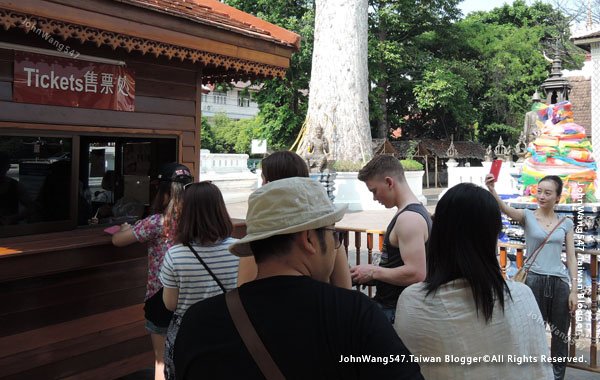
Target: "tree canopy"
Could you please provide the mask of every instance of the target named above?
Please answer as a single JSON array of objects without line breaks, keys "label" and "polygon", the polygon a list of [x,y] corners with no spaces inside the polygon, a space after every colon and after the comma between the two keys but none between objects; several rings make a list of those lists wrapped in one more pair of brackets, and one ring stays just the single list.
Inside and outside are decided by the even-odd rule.
[{"label": "tree canopy", "polygon": [[[558,6],[537,1],[529,6],[524,0],[518,0],[486,12],[475,12],[463,17],[458,8],[459,0],[369,0],[369,32],[370,120],[374,137],[388,137],[390,129],[402,128],[402,138],[444,138],[454,134],[455,139],[477,140],[486,143],[495,143],[501,136],[507,143],[514,143],[522,126],[524,115],[529,109],[531,96],[548,76],[551,63],[543,56],[551,58],[559,54],[565,68],[581,68],[584,53],[569,41],[569,25],[576,17],[561,10]],[[226,0],[228,4],[302,35],[302,47],[293,57],[286,78],[266,81],[255,98],[259,103],[261,123],[252,130],[261,138],[267,138],[271,149],[289,148],[298,134],[306,116],[315,14],[313,0]]]}]

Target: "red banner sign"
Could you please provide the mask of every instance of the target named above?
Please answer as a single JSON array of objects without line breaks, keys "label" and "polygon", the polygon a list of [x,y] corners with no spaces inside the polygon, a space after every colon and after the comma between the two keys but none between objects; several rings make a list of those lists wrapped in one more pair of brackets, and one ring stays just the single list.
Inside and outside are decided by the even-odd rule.
[{"label": "red banner sign", "polygon": [[17,102],[64,106],[125,111],[134,111],[135,99],[135,80],[133,70],[119,66],[29,53],[15,52],[13,95],[13,100]]}]

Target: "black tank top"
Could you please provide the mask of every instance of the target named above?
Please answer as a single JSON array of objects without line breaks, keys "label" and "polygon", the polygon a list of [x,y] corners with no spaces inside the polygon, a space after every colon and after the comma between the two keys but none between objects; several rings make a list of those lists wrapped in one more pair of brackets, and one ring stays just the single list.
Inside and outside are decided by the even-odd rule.
[{"label": "black tank top", "polygon": [[[426,208],[421,203],[413,203],[408,205],[395,215],[389,224],[385,234],[381,260],[379,266],[386,268],[395,268],[404,265],[399,248],[392,245],[389,237],[395,225],[399,215],[407,211],[415,212],[421,215],[426,221],[429,234],[431,230],[432,220]],[[376,293],[374,300],[387,308],[395,308],[400,294],[407,287],[394,285],[380,281],[376,281]]]}]

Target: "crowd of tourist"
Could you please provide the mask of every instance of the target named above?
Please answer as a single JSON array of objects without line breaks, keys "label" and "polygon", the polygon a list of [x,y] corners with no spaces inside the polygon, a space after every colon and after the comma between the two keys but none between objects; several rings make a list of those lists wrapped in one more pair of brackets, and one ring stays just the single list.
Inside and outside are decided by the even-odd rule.
[{"label": "crowd of tourist", "polygon": [[[471,184],[460,184],[448,190],[437,205],[433,219],[409,188],[399,161],[391,156],[376,156],[358,174],[379,203],[398,210],[386,229],[380,263],[350,267],[335,224],[343,218],[346,208],[334,206],[322,185],[308,178],[306,162],[293,152],[276,152],[262,161],[263,186],[249,196],[245,236],[238,240],[231,237],[232,224],[219,189],[209,182],[194,183],[190,171],[184,165],[170,164],[162,169],[152,215],[131,226],[126,224],[112,237],[115,246],[147,241],[149,262],[145,314],[155,353],[155,379],[287,379],[496,379],[564,379],[569,313],[575,311],[577,282],[572,220],[558,218],[553,210],[563,188],[560,178],[550,176],[540,180],[537,211],[517,210],[505,205],[495,192],[493,174],[486,177],[487,190]],[[527,280],[523,283],[504,279],[497,258],[497,241],[502,228],[501,211],[524,225],[528,252],[535,252],[535,257],[526,261]],[[374,285],[377,292],[372,300],[351,286]],[[550,350],[545,335],[545,323],[552,325],[553,336]],[[564,242],[567,254],[567,269],[559,259]]]}]

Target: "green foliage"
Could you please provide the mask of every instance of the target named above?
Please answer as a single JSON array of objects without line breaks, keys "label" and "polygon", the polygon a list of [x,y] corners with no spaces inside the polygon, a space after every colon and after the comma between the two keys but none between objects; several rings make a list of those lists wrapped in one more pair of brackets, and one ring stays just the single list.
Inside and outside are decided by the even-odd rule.
[{"label": "green foliage", "polygon": [[[385,137],[389,128],[403,125],[404,136],[409,138],[419,134],[414,128],[415,120],[406,118],[415,110],[419,113],[414,100],[413,89],[420,79],[424,67],[428,65],[440,49],[437,41],[448,36],[447,31],[451,31],[452,22],[459,18],[458,0],[425,0],[417,3],[409,0],[369,0],[369,68],[370,82],[374,84],[369,95],[370,107],[370,120],[373,127],[377,126],[374,136]],[[421,119],[417,128],[423,127],[425,122]]]},{"label": "green foliage", "polygon": [[215,137],[211,126],[208,117],[202,117],[201,126],[201,149],[207,149],[211,151],[211,152],[215,152]]},{"label": "green foliage", "polygon": [[420,171],[424,169],[424,165],[419,162],[413,159],[403,159],[405,160],[400,160],[400,162],[402,166],[405,171]]},{"label": "green foliage", "polygon": [[445,136],[457,132],[457,128],[452,127],[451,121],[460,125],[468,125],[473,116],[473,111],[468,100],[468,95],[466,81],[460,76],[447,69],[431,67],[431,71],[425,70],[422,82],[414,87],[414,92],[418,107],[423,111],[436,118],[439,127],[443,128]]},{"label": "green foliage", "polygon": [[484,145],[491,144],[493,147],[497,144],[499,137],[502,137],[505,146],[511,145],[515,145],[521,132],[521,128],[514,127],[504,124],[497,123],[493,123],[488,125],[483,126],[483,132],[482,141]]},{"label": "green foliage", "polygon": [[262,81],[264,87],[253,97],[259,104],[259,115],[263,121],[260,127],[260,138],[266,138],[270,148],[276,150],[289,148],[297,136],[305,119],[308,107],[307,91],[309,87],[309,79],[311,68],[314,25],[314,12],[313,1],[305,0],[282,0],[278,1],[264,0],[227,0],[226,3],[260,18],[301,35],[301,49],[293,54],[287,74],[285,78]]},{"label": "green foliage", "polygon": [[[416,139],[423,137],[448,138],[453,133],[456,140],[472,140],[495,144],[501,135],[506,140],[512,140],[516,130],[521,129],[525,112],[529,110],[531,95],[548,76],[550,67],[543,54],[553,58],[556,53],[562,54],[564,68],[580,68],[583,61],[583,54],[569,39],[568,18],[550,4],[537,1],[528,6],[525,0],[518,0],[486,12],[475,12],[463,18],[458,8],[459,0],[369,0],[369,25],[368,54],[371,89],[369,95],[370,121],[376,137],[386,137],[390,127],[402,126],[403,138]],[[307,112],[309,81],[311,69],[315,10],[313,0],[225,0],[232,6],[299,34],[301,38],[301,49],[293,54],[286,78],[264,81],[262,89],[254,97],[259,105],[261,121],[252,132],[254,138],[266,138],[271,149],[288,149],[298,134]],[[228,137],[226,128],[220,132],[219,149],[240,151],[245,144]]]},{"label": "green foliage", "polygon": [[523,0],[519,0],[487,12],[476,12],[459,21],[455,1],[419,1],[420,8],[410,1],[371,1],[369,49],[369,68],[371,80],[375,85],[370,94],[371,118],[372,126],[386,120],[387,128],[403,125],[403,138],[413,139],[421,137],[446,138],[453,134],[456,139],[498,139],[500,132],[505,133],[506,129],[481,127],[498,124],[518,128],[522,125],[525,112],[529,109],[531,95],[548,76],[550,65],[542,55],[553,57],[557,51],[562,54],[565,68],[581,67],[583,54],[569,39],[568,19],[549,4],[536,2],[528,6]]},{"label": "green foliage", "polygon": [[247,119],[236,121],[229,118],[224,114],[216,114],[209,123],[203,121],[202,136],[202,149],[209,149],[214,153],[250,153],[252,139],[260,138],[261,130],[263,123],[260,115],[252,119]]},{"label": "green foliage", "polygon": [[355,162],[351,161],[337,160],[339,161],[335,161],[333,165],[333,169],[338,172],[358,172],[364,166],[364,162]]},{"label": "green foliage", "polygon": [[414,157],[417,152],[419,141],[414,140],[410,140],[412,141],[409,141],[409,146],[406,152],[405,156],[407,160],[413,160]]}]

